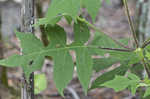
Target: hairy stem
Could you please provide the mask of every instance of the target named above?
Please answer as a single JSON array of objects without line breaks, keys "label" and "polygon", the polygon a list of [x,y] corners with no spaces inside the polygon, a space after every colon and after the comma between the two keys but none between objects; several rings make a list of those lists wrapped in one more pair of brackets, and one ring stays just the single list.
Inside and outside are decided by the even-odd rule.
[{"label": "hairy stem", "polygon": [[123,0],[124,5],[127,17],[128,17],[128,21],[130,26],[130,28],[132,32],[133,37],[137,48],[139,47],[138,41],[136,35],[136,34],[133,23],[130,16],[129,12],[128,3],[127,5],[127,0]]}]

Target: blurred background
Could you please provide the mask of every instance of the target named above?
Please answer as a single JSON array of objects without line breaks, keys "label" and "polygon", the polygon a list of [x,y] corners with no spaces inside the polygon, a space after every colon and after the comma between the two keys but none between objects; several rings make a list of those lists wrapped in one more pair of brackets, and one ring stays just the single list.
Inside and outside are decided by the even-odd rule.
[{"label": "blurred background", "polygon": [[[21,30],[22,19],[21,16],[22,0],[0,0],[0,59],[6,58],[7,57],[15,53],[19,53],[19,49],[20,50],[18,41],[15,36],[14,31],[15,29],[20,30]],[[122,0],[102,0],[102,3],[98,13],[97,16],[95,24],[97,27],[109,35],[116,39],[126,38],[130,38],[132,41],[132,38],[129,27],[127,18],[125,14],[123,5]],[[107,88],[100,88],[89,91],[87,96],[85,96],[83,92],[80,84],[77,77],[76,73],[74,73],[74,75],[73,79],[68,86],[65,91],[66,99],[140,99],[138,95],[132,96],[130,92],[126,91],[124,91],[116,93],[111,89]],[[134,23],[136,30],[137,36],[141,43],[144,39],[145,39],[150,36],[150,27],[149,29],[150,23],[150,0],[128,0],[128,5],[130,10],[130,14]],[[21,84],[22,72],[21,68],[7,68],[0,66],[0,99],[22,99],[20,98],[21,90]],[[45,60],[44,67],[43,65],[42,71],[46,74],[48,81],[48,86],[46,90],[37,95],[36,94],[36,99],[63,99],[57,91],[57,90],[53,81],[52,72],[53,65],[51,61]],[[50,0],[35,0],[35,19],[44,17],[45,14],[50,3]],[[62,19],[59,23],[60,25],[64,27],[67,32],[68,38],[70,42],[71,42],[73,38],[72,27],[68,25],[66,21]],[[38,37],[42,39],[43,42],[46,46],[46,42],[42,35],[41,31],[43,31],[42,27],[38,28],[37,28],[35,32]],[[92,81],[98,76],[102,74],[108,70],[101,70],[103,71],[96,72],[93,74]],[[84,15],[86,19],[90,21],[90,17],[89,16],[85,11]]]}]

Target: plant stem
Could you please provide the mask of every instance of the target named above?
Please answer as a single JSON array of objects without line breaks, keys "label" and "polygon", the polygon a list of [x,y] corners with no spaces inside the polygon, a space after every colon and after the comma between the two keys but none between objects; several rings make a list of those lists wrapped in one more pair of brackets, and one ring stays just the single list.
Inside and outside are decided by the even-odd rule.
[{"label": "plant stem", "polygon": [[144,59],[143,58],[142,62],[146,71],[146,72],[148,76],[149,79],[150,77],[150,70],[147,65]]},{"label": "plant stem", "polygon": [[138,41],[136,35],[136,34],[133,23],[130,16],[129,12],[128,3],[127,5],[127,0],[123,0],[124,5],[127,17],[128,17],[128,21],[130,26],[130,28],[132,32],[132,33],[136,46],[137,49],[139,46]]},{"label": "plant stem", "polygon": [[144,48],[150,44],[150,38],[149,38],[145,41],[143,42],[145,43],[143,43],[141,48]]},{"label": "plant stem", "polygon": [[77,17],[78,20],[85,23],[90,27],[96,31],[104,34],[105,35],[106,35],[111,39],[117,44],[124,48],[132,50],[130,49],[133,49],[126,46],[120,42],[114,39],[110,36],[103,32],[95,26],[87,21],[86,20],[86,19],[79,17]]},{"label": "plant stem", "polygon": [[[130,28],[132,32],[132,33],[136,46],[137,49],[139,46],[138,41],[136,35],[136,34],[133,23],[130,16],[129,12],[128,3],[127,5],[127,0],[123,0],[126,12],[127,18],[128,16],[128,20],[130,27]],[[148,67],[144,59],[143,58],[142,62],[147,73],[149,78],[150,78],[150,68],[148,68]],[[150,42],[144,42],[144,43],[141,48],[143,48],[147,46]]]},{"label": "plant stem", "polygon": [[98,47],[98,48],[106,50],[110,50],[123,52],[133,52],[133,50],[123,49],[111,48],[106,48]]}]

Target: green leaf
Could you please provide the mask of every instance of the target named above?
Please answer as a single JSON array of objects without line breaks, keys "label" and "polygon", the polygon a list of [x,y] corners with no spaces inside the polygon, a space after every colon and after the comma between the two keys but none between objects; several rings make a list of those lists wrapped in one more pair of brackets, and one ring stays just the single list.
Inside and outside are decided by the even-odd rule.
[{"label": "green leaf", "polygon": [[[100,7],[101,1],[102,0],[52,0],[47,12],[46,17],[38,20],[34,26],[45,25],[49,24],[53,25],[57,23],[61,18],[63,16],[65,16],[66,18],[68,22],[69,22],[71,18],[75,21],[76,21],[76,17],[77,17],[80,10],[81,6],[82,5],[86,7],[88,12],[91,16],[93,21],[95,21],[96,16],[98,13]],[[66,16],[70,16],[72,18],[67,17]]]},{"label": "green leaf", "polygon": [[125,45],[128,46],[129,42],[130,39],[128,38],[123,38],[119,39],[120,42]]},{"label": "green leaf", "polygon": [[74,41],[75,45],[82,45],[87,42],[90,36],[90,33],[88,32],[90,32],[87,25],[86,24],[79,21],[78,20],[78,25],[76,22],[74,25],[74,34],[75,32],[74,37],[75,43]]},{"label": "green leaf", "polygon": [[122,47],[115,43],[114,40],[113,40],[105,34],[101,32],[95,32],[94,36],[94,40],[92,41],[91,45],[98,45],[103,48],[122,48]]},{"label": "green leaf", "polygon": [[101,4],[101,0],[81,0],[81,5],[85,6],[85,7],[90,15],[91,15],[93,22],[94,22],[99,10]]},{"label": "green leaf", "polygon": [[64,16],[66,20],[68,23],[69,24],[71,24],[72,20],[73,22],[72,17],[71,17],[67,15]]},{"label": "green leaf", "polygon": [[37,20],[37,22],[32,26],[37,27],[41,25],[45,25],[45,26],[49,24],[54,26],[55,24],[61,20],[62,16],[55,16],[57,17],[53,18],[50,22],[48,18],[41,18]]},{"label": "green leaf", "polygon": [[117,90],[117,92],[125,89],[126,88],[130,88],[132,94],[134,95],[136,92],[136,90],[139,86],[140,80],[141,82],[140,78],[135,75],[136,74],[130,73],[128,71],[128,77],[120,76],[117,75],[113,80],[108,81],[101,85],[103,86],[107,86],[105,87],[113,88],[116,92]]},{"label": "green leaf", "polygon": [[115,78],[114,79],[103,84],[101,85],[104,86],[105,86],[109,88],[113,88],[116,92],[123,90],[129,86],[130,84],[130,80],[127,78],[123,76],[115,76]]},{"label": "green leaf", "polygon": [[[93,66],[92,68],[93,62],[91,56],[87,47],[81,47],[79,48],[74,48],[75,52],[76,52],[76,56],[77,70],[78,76],[81,83],[85,92],[87,92],[90,81],[90,79],[92,74],[92,70]],[[79,46],[84,45],[84,42],[85,44],[88,40],[90,36],[89,30],[86,24],[83,23],[78,21],[78,24],[75,23],[74,27],[74,31],[75,41],[74,45]]]},{"label": "green leaf", "polygon": [[46,15],[47,20],[48,18],[48,22],[49,22],[54,18],[59,15],[66,14],[64,15],[68,15],[71,16],[75,21],[76,16],[77,16],[80,9],[80,0],[53,0],[51,3],[51,4],[48,9],[48,11]]},{"label": "green leaf", "polygon": [[128,64],[130,65],[133,64],[139,63],[142,59],[136,52],[132,52],[132,55],[130,56],[130,60]]},{"label": "green leaf", "polygon": [[[90,46],[97,46],[103,48],[114,48],[125,49],[123,47],[117,44],[116,43],[113,39],[112,41],[112,38],[109,37],[105,34],[101,32],[95,32],[94,38],[90,44]],[[89,51],[93,54],[104,55],[104,54],[109,53],[116,58],[123,60],[127,60],[128,59],[132,56],[134,56],[132,55],[136,53],[131,52],[124,52],[116,51],[112,50],[114,51],[110,50],[106,50],[95,48],[94,50],[93,48]],[[122,40],[121,41],[122,43]]]},{"label": "green leaf", "polygon": [[78,55],[76,57],[77,71],[79,79],[82,85],[85,92],[87,92],[90,81],[90,80],[92,73],[92,69],[93,67],[92,66],[93,64],[91,56],[89,53],[87,48],[82,48],[74,50],[76,51],[76,55]]},{"label": "green leaf", "polygon": [[144,78],[144,83],[150,85],[150,79],[147,77]]},{"label": "green leaf", "polygon": [[3,66],[12,67],[16,67],[21,66],[21,65],[23,61],[22,56],[20,55],[15,54],[6,59],[0,60],[0,64]]},{"label": "green leaf", "polygon": [[128,72],[127,75],[128,73],[128,78],[137,82],[141,81],[140,80],[140,78],[136,75],[132,73]]},{"label": "green leaf", "polygon": [[[28,77],[29,77],[29,74],[36,70],[40,70],[44,61],[44,57],[45,59],[44,55],[43,55],[40,53],[38,55],[36,54],[28,55],[35,52],[40,52],[45,48],[44,47],[44,46],[40,40],[36,38],[33,34],[29,33],[26,33],[16,32],[16,35],[19,39],[21,44],[22,52],[22,53],[24,56],[23,60],[28,60],[26,64],[24,63],[21,64],[22,68],[23,67],[25,75]],[[32,63],[32,64],[29,63],[33,62]],[[32,65],[32,69],[31,67]],[[30,57],[32,58],[29,58]]]},{"label": "green leaf", "polygon": [[150,54],[147,50],[146,52],[146,55],[145,55],[148,59],[149,61],[150,59]]},{"label": "green leaf", "polygon": [[35,52],[43,50],[44,47],[41,41],[34,36],[34,35],[30,33],[26,33],[16,32],[16,35],[18,39],[19,39],[21,44],[22,52],[24,55],[26,54]]},{"label": "green leaf", "polygon": [[[66,45],[66,34],[64,30],[64,29],[57,25],[53,26],[47,25],[45,29],[47,29],[45,31],[48,35],[50,39],[50,44],[46,47],[44,47],[44,46],[40,40],[36,38],[33,34],[30,34],[26,33],[26,34],[18,32],[16,34],[18,38],[20,41],[22,49],[22,55],[15,55],[8,58],[9,59],[0,60],[0,64],[13,67],[20,65],[23,69],[25,74],[26,74],[26,78],[27,76],[28,78],[30,73],[40,69],[42,66],[45,56],[50,56],[53,58],[54,62],[54,81],[59,92],[63,95],[63,89],[65,88],[72,78],[74,68],[74,64],[71,56],[69,52],[70,50],[74,50],[76,52],[77,68],[79,78],[82,85],[85,91],[87,91],[90,80],[90,79],[92,72],[92,67],[93,61],[92,63],[91,55],[88,51],[88,46],[84,45],[88,39],[90,35],[89,34],[89,30],[86,25],[81,22],[79,22],[75,24],[76,29],[75,34],[75,40],[73,45]],[[77,37],[76,39],[77,35],[83,37],[78,38]]]},{"label": "green leaf", "polygon": [[[64,89],[70,81],[72,78],[74,66],[72,65],[74,65],[72,59],[72,58],[67,50],[65,51],[61,51],[55,52],[55,54],[53,56],[55,66],[54,67],[54,79],[56,86],[58,89],[58,90],[61,94],[62,95],[63,95],[63,91]],[[61,56],[63,57],[60,57]]]},{"label": "green leaf", "polygon": [[144,93],[144,97],[146,97],[150,95],[150,88],[149,86],[146,90],[145,95]]},{"label": "green leaf", "polygon": [[140,64],[134,64],[134,65],[130,67],[130,71],[140,77],[143,77],[142,71],[143,73],[144,68],[143,64],[139,63]]},{"label": "green leaf", "polygon": [[116,75],[124,75],[128,69],[129,68],[127,64],[125,63],[121,63],[123,64],[119,67],[114,69],[114,70],[107,72],[106,72],[102,75],[98,77],[97,78],[92,84],[91,88],[90,89],[102,87],[101,85],[106,82],[111,80],[115,78]]},{"label": "green leaf", "polygon": [[93,68],[97,73],[99,71],[107,68],[118,62],[119,62],[119,60],[114,58],[113,56],[113,58],[111,57],[107,58],[103,58],[95,59],[93,61]]},{"label": "green leaf", "polygon": [[130,85],[130,89],[133,96],[134,95],[136,94],[136,91],[138,87],[138,82],[134,81],[132,81]]},{"label": "green leaf", "polygon": [[57,25],[58,26],[51,27],[49,24],[46,28],[46,33],[47,31],[49,38],[50,36],[50,42],[51,42],[49,46],[45,49],[50,50],[54,50],[52,51],[48,51],[46,55],[49,55],[53,57],[54,63],[54,73],[53,71],[54,77],[54,81],[56,85],[56,87],[61,94],[62,95],[63,95],[63,91],[64,89],[70,81],[72,78],[74,68],[74,64],[73,63],[72,58],[69,53],[69,48],[67,48],[66,41],[66,34],[64,30],[65,29],[63,29]]},{"label": "green leaf", "polygon": [[136,90],[139,86],[138,85],[141,80],[140,79],[138,76],[132,73],[128,72],[127,75],[128,73],[128,78],[130,81],[130,88],[132,95],[135,95],[136,91]]},{"label": "green leaf", "polygon": [[47,88],[47,80],[45,74],[35,74],[34,77],[34,90],[35,94],[39,94],[39,93]]},{"label": "green leaf", "polygon": [[[47,27],[47,32],[50,38],[51,44],[46,48],[49,49],[54,49],[58,52],[53,53],[51,52],[47,52],[48,56],[50,53],[54,59],[54,80],[56,84],[56,86],[61,94],[63,90],[72,78],[73,68],[73,62],[71,57],[69,54],[69,50],[74,50],[76,53],[76,59],[78,76],[80,81],[82,85],[84,90],[87,91],[90,80],[91,75],[92,71],[92,61],[91,56],[92,55],[88,54],[88,47],[83,44],[88,40],[89,36],[89,31],[86,25],[78,21],[78,23],[76,23],[74,27],[75,29],[75,39],[74,44],[68,45],[66,45],[66,35],[63,29],[58,26],[52,27],[51,26]],[[68,69],[69,71],[66,71],[66,67]],[[76,38],[78,34],[78,36],[80,37]],[[63,57],[60,57],[61,56]],[[59,66],[60,65],[62,66]]]}]

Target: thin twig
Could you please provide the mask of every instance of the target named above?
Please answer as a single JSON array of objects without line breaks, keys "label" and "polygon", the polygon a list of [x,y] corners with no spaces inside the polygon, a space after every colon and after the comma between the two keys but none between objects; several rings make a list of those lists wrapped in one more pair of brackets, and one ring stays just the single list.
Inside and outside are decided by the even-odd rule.
[{"label": "thin twig", "polygon": [[136,34],[133,23],[130,16],[129,12],[128,3],[127,5],[127,0],[123,0],[124,5],[127,17],[128,17],[128,21],[130,26],[130,28],[132,32],[133,37],[137,48],[139,47],[138,41],[136,35]]},{"label": "thin twig", "polygon": [[112,48],[105,48],[99,47],[97,48],[108,50],[118,51],[125,52],[133,52],[133,50],[124,49]]},{"label": "thin twig", "polygon": [[85,23],[90,27],[96,31],[97,31],[104,34],[105,35],[106,35],[111,39],[117,44],[124,48],[128,49],[132,49],[126,46],[120,42],[114,39],[110,36],[103,32],[92,24],[87,21],[86,20],[86,19],[79,17],[77,17],[78,20]]},{"label": "thin twig", "polygon": [[149,38],[145,41],[143,42],[145,43],[143,43],[141,48],[144,48],[150,44],[150,38]]},{"label": "thin twig", "polygon": [[146,71],[146,72],[148,76],[149,79],[150,77],[150,72],[149,68],[148,68],[146,63],[144,59],[143,58],[142,62]]}]

